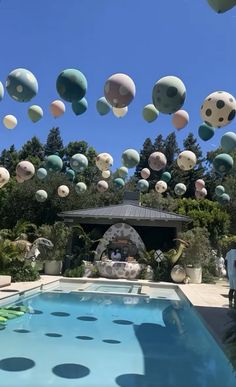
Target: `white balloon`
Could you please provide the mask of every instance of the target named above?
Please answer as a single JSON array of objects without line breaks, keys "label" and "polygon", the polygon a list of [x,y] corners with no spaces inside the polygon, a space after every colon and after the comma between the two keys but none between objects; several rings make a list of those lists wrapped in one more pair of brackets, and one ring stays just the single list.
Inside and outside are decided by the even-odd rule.
[{"label": "white balloon", "polygon": [[69,194],[69,189],[66,185],[62,185],[58,187],[58,196],[61,197],[67,197]]},{"label": "white balloon", "polygon": [[0,167],[0,188],[1,188],[6,184],[7,184],[10,178],[10,175],[7,169],[3,167]]},{"label": "white balloon", "polygon": [[125,116],[126,115],[128,111],[128,107],[126,106],[122,108],[117,108],[113,107],[112,109],[113,113],[117,118],[121,118]]},{"label": "white balloon", "polygon": [[3,123],[6,128],[9,129],[14,129],[17,125],[17,120],[15,116],[11,115],[6,115],[3,119]]},{"label": "white balloon", "polygon": [[102,171],[102,176],[104,179],[108,179],[110,176],[111,172],[108,170],[104,170],[106,171]]}]

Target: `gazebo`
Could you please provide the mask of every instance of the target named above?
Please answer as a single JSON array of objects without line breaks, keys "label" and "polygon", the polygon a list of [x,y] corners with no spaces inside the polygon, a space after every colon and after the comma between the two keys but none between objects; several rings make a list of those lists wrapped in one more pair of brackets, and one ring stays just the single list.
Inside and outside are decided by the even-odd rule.
[{"label": "gazebo", "polygon": [[178,235],[182,228],[183,224],[192,221],[189,217],[184,216],[154,208],[144,207],[139,202],[139,193],[133,192],[125,192],[123,203],[121,204],[95,208],[89,208],[63,212],[57,215],[67,224],[73,226],[77,224],[82,225],[85,231],[90,231],[96,227],[103,236],[103,240],[98,244],[97,249],[96,259],[100,260],[104,251],[108,249],[109,258],[112,250],[118,248],[122,254],[123,262],[128,255],[137,255],[139,250],[149,250],[156,249],[167,250],[175,245],[174,240]]}]

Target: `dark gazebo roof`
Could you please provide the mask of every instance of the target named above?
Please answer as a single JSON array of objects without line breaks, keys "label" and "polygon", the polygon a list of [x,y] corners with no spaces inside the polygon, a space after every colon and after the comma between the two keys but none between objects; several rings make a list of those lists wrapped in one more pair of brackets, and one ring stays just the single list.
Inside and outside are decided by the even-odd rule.
[{"label": "dark gazebo roof", "polygon": [[163,211],[158,209],[140,206],[137,201],[130,199],[132,200],[126,200],[121,204],[95,208],[90,208],[63,212],[57,215],[60,217],[66,222],[70,223],[103,224],[113,224],[119,222],[125,222],[131,225],[169,227],[176,227],[184,222],[189,222],[192,220],[188,217],[169,212]]}]

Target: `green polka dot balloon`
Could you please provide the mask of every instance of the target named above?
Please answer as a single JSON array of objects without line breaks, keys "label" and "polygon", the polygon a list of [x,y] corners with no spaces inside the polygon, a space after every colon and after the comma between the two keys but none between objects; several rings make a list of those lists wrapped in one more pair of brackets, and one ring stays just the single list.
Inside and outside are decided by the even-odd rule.
[{"label": "green polka dot balloon", "polygon": [[144,179],[140,179],[137,183],[137,188],[140,192],[144,193],[148,191],[149,187],[149,183],[148,181]]},{"label": "green polka dot balloon", "polygon": [[66,101],[70,102],[77,101],[81,100],[85,95],[87,90],[87,81],[83,73],[76,69],[66,69],[60,73],[57,79],[56,84],[57,91],[61,98]]},{"label": "green polka dot balloon", "polygon": [[236,4],[236,1],[234,0],[207,0],[211,8],[218,13],[223,13],[228,11],[233,8]]},{"label": "green polka dot balloon", "polygon": [[167,114],[172,114],[180,110],[183,105],[185,101],[186,95],[186,89],[184,83],[178,78],[174,76],[167,76],[160,79],[154,86],[152,95],[153,103],[157,110],[162,113]]},{"label": "green polka dot balloon", "polygon": [[50,172],[60,172],[62,170],[63,166],[63,162],[61,158],[57,155],[51,155],[47,157],[46,156],[45,168]]},{"label": "green polka dot balloon", "polygon": [[35,123],[41,119],[42,119],[43,115],[43,111],[41,107],[37,105],[31,105],[33,106],[29,107],[28,111],[28,115],[32,122]]},{"label": "green polka dot balloon", "polygon": [[234,162],[233,163],[233,158],[229,155],[225,153],[223,153],[216,156],[213,161],[213,166],[216,172],[221,175],[227,174],[232,169]]},{"label": "green polka dot balloon", "polygon": [[208,141],[209,140],[214,136],[215,132],[215,128],[206,124],[207,123],[204,123],[199,126],[198,133],[199,137],[204,141]]},{"label": "green polka dot balloon", "polygon": [[218,185],[217,187],[216,185],[215,192],[216,196],[218,196],[218,197],[223,195],[225,193],[225,189],[224,186],[220,185]]},{"label": "green polka dot balloon", "polygon": [[158,118],[159,112],[155,107],[153,104],[148,104],[143,108],[143,112],[142,112],[144,120],[149,123],[153,122],[154,121]]},{"label": "green polka dot balloon", "polygon": [[12,98],[16,101],[21,102],[27,102],[37,95],[38,91],[38,83],[33,73],[26,69],[20,68],[13,70],[8,76],[6,82],[6,88],[9,95]]},{"label": "green polka dot balloon", "polygon": [[87,188],[86,184],[83,182],[78,182],[75,186],[75,190],[77,194],[82,194],[86,192]]},{"label": "green polka dot balloon", "polygon": [[44,190],[39,190],[35,193],[35,197],[37,201],[41,203],[46,201],[48,197],[48,195],[46,191]]},{"label": "green polka dot balloon", "polygon": [[123,179],[121,178],[117,178],[115,179],[114,179],[113,183],[116,189],[122,189],[125,185],[125,183]]},{"label": "green polka dot balloon", "polygon": [[234,132],[228,132],[224,134],[221,139],[221,146],[224,152],[229,153],[235,150],[236,148],[236,133]]},{"label": "green polka dot balloon", "polygon": [[105,115],[109,113],[111,109],[111,106],[108,102],[105,97],[102,97],[98,99],[96,103],[96,107],[97,111],[101,116]]}]

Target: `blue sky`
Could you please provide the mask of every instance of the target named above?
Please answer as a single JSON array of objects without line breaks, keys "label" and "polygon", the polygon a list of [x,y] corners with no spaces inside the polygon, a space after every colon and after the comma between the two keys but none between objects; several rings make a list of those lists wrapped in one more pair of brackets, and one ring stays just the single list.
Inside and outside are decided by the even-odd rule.
[{"label": "blue sky", "polygon": [[[1,61],[0,70],[0,80],[4,83],[9,72],[20,67],[27,68],[35,74],[39,83],[39,94],[29,103],[17,103],[6,94],[0,105],[0,129],[1,139],[0,150],[14,143],[18,148],[35,134],[45,143],[49,129],[53,126],[59,126],[64,142],[85,140],[99,152],[108,152],[113,155],[116,167],[120,165],[121,152],[128,148],[140,149],[146,137],[154,138],[160,133],[166,136],[172,131],[171,116],[162,114],[154,123],[148,124],[142,119],[142,107],[151,101],[152,89],[155,82],[163,76],[172,75],[180,77],[186,85],[187,95],[184,107],[190,114],[189,126],[176,134],[181,148],[183,139],[191,130],[197,136],[198,127],[201,122],[199,111],[204,98],[213,91],[224,90],[236,95],[235,56],[234,40],[236,25],[236,9],[224,14],[218,15],[209,7],[206,0],[42,0],[38,1],[26,0],[0,0],[1,29],[0,40]],[[89,106],[88,111],[82,116],[77,117],[71,110],[70,104],[66,103],[66,112],[64,116],[55,120],[50,114],[48,106],[53,100],[58,98],[55,85],[58,74],[66,68],[77,68],[84,73],[88,81],[87,99]],[[128,73],[136,83],[136,96],[129,108],[129,113],[122,119],[117,119],[111,114],[101,117],[96,110],[96,100],[103,95],[103,87],[107,77],[118,72]],[[217,131],[216,135],[208,142],[199,141],[205,151],[214,149],[219,145],[221,136],[226,132],[235,130],[235,122]],[[27,116],[27,108],[33,104],[39,104],[44,109],[44,118],[34,125]],[[12,131],[5,129],[1,119],[7,114],[14,114],[18,120],[18,126]]]}]

